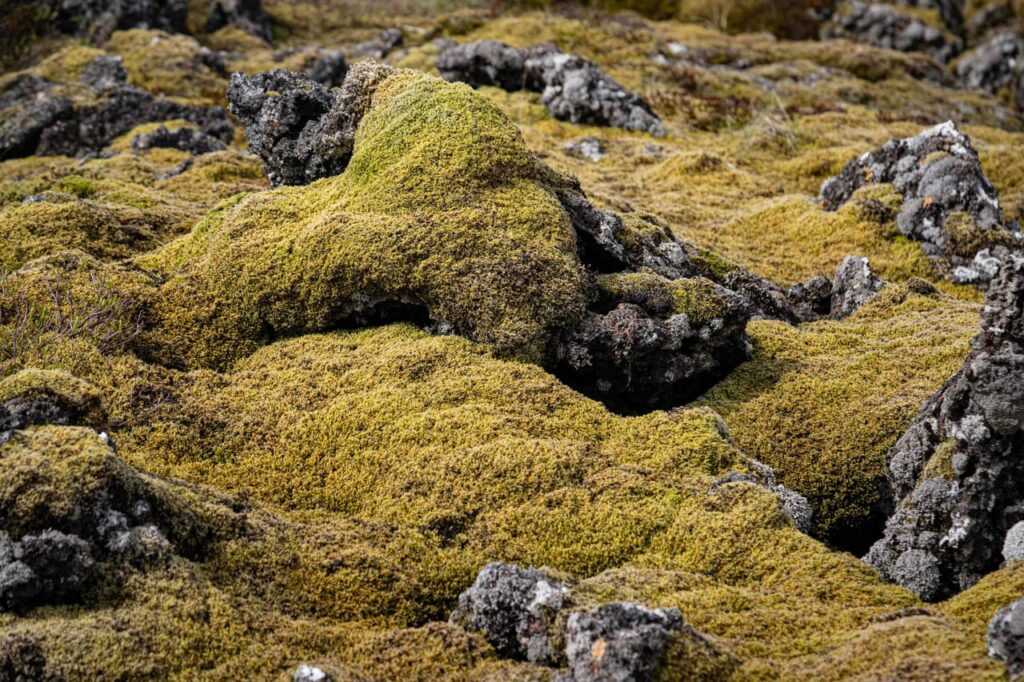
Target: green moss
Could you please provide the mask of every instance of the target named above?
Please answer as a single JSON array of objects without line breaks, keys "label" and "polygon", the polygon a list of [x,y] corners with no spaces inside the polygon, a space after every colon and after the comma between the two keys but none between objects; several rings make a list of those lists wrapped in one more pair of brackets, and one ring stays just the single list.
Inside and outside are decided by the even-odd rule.
[{"label": "green moss", "polygon": [[693,324],[700,325],[724,314],[727,304],[720,289],[711,281],[700,277],[680,280],[669,280],[649,272],[604,275],[600,278],[599,285],[602,295],[607,295],[613,300],[639,305],[651,313],[665,317],[678,314],[685,314]]},{"label": "green moss", "polygon": [[381,83],[357,134],[355,153],[345,174],[301,187],[250,195],[202,224],[195,234],[140,262],[167,271],[187,262],[165,287],[167,335],[187,364],[221,366],[271,337],[327,329],[343,321],[349,309],[381,299],[426,305],[433,315],[471,337],[492,343],[503,352],[537,360],[549,353],[555,332],[576,321],[588,296],[569,221],[546,181],[552,175],[537,164],[513,125],[488,102],[468,88],[409,72],[398,72]]},{"label": "green moss", "polygon": [[920,406],[961,364],[976,328],[976,307],[950,299],[920,296],[896,287],[888,287],[874,301],[847,320],[818,322],[795,329],[779,322],[755,321],[747,326],[756,351],[753,360],[733,372],[700,402],[720,411],[740,449],[775,468],[782,482],[807,496],[815,510],[816,524],[822,537],[840,543],[879,516],[884,506],[885,453],[910,424]]},{"label": "green moss", "polygon": [[110,52],[121,56],[129,77],[129,82],[158,95],[171,95],[196,104],[225,104],[226,80],[203,61],[203,48],[194,38],[183,35],[171,35],[159,30],[132,29],[114,32],[105,47]]},{"label": "green moss", "polygon": [[46,398],[62,404],[79,415],[82,424],[100,425],[106,422],[106,416],[102,398],[96,387],[65,372],[54,370],[26,369],[0,379],[0,403],[4,403],[16,398],[27,400]]},{"label": "green moss", "polygon": [[952,481],[956,479],[956,474],[953,468],[953,457],[957,450],[957,444],[956,440],[951,439],[945,441],[938,446],[933,454],[926,463],[921,475],[922,480],[936,478],[941,478]]}]

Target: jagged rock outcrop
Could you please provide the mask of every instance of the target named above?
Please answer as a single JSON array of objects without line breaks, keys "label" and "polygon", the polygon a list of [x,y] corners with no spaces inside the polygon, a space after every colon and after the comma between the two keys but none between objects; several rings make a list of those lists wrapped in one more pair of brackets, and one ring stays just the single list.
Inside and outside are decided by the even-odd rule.
[{"label": "jagged rock outcrop", "polygon": [[1018,110],[1024,111],[1024,36],[1013,30],[1006,30],[997,33],[960,59],[956,65],[956,74],[964,87],[998,93],[1005,88],[1014,91]]},{"label": "jagged rock outcrop", "polygon": [[665,135],[664,126],[644,100],[625,89],[601,71],[597,65],[574,55],[562,52],[547,44],[519,49],[494,41],[451,46],[440,54],[437,66],[445,80],[465,82],[474,87],[493,85],[509,91],[528,90],[541,93],[541,100],[555,118],[581,124],[603,125],[644,132],[658,136]]},{"label": "jagged rock outcrop", "polygon": [[703,635],[685,623],[678,609],[652,609],[632,602],[611,602],[587,609],[575,609],[572,589],[540,570],[522,568],[513,564],[491,563],[481,570],[474,585],[460,595],[458,607],[449,621],[482,634],[501,656],[555,668],[564,668],[554,678],[561,682],[610,682],[618,680],[652,681],[664,669],[665,659],[671,647],[677,646],[683,657],[706,660],[684,662],[694,669],[716,668],[731,663],[731,657],[725,656]]},{"label": "jagged rock outcrop", "polygon": [[990,656],[1005,663],[1007,676],[1011,680],[1019,680],[1024,673],[1024,598],[1000,609],[992,618],[988,626],[987,636],[988,652]]},{"label": "jagged rock outcrop", "polygon": [[118,136],[143,123],[179,119],[185,119],[197,125],[207,134],[225,141],[230,140],[234,129],[220,106],[191,106],[156,97],[147,91],[124,82],[125,71],[118,61],[107,57],[99,57],[86,67],[83,76],[93,93],[88,97],[76,97],[74,91],[32,75],[21,75],[12,80],[0,94],[0,158],[17,158],[32,155],[77,155],[100,150]]},{"label": "jagged rock outcrop", "polygon": [[967,588],[1000,565],[1008,534],[1024,517],[1022,491],[1024,487],[1024,258],[1013,256],[1004,264],[989,292],[981,323],[981,328],[962,367],[922,409],[916,420],[889,453],[888,477],[898,506],[886,525],[884,536],[873,545],[865,560],[878,569],[883,576],[916,591],[924,600],[937,600]]},{"label": "jagged rock outcrop", "polygon": [[300,185],[341,173],[347,166],[352,154],[355,132],[373,90],[380,81],[392,72],[389,67],[364,63],[352,67],[339,92],[334,92],[306,76],[285,70],[277,70],[248,76],[238,73],[232,75],[228,90],[229,109],[245,123],[250,150],[263,160],[272,186]]},{"label": "jagged rock outcrop", "polygon": [[500,563],[491,563],[481,570],[474,584],[460,595],[458,608],[452,613],[450,621],[462,625],[468,629],[481,632],[501,656],[522,660],[541,665],[557,665],[560,655],[552,647],[558,613],[568,605],[571,591],[564,583],[539,570]]},{"label": "jagged rock outcrop", "polygon": [[918,18],[901,12],[892,6],[878,3],[865,3],[856,1],[849,4],[849,12],[839,12],[823,30],[823,38],[842,38],[879,47],[906,52],[923,52],[942,62],[948,61],[961,51],[960,44],[948,42],[942,32]]},{"label": "jagged rock outcrop", "polygon": [[858,188],[875,183],[891,183],[903,197],[903,203],[896,220],[897,226],[902,234],[921,243],[925,253],[949,271],[953,281],[975,283],[983,286],[994,276],[999,264],[1022,245],[1020,227],[1015,223],[1004,223],[997,192],[984,174],[977,154],[966,135],[960,132],[951,121],[929,129],[914,137],[892,141],[849,162],[839,175],[826,181],[821,188],[820,201],[824,209],[834,211],[847,202]]},{"label": "jagged rock outcrop", "polygon": [[200,155],[224,150],[228,147],[220,140],[201,131],[188,127],[182,127],[171,131],[163,125],[153,131],[138,135],[133,138],[131,144],[133,153],[155,148],[171,148],[188,152],[194,155]]},{"label": "jagged rock outcrop", "polygon": [[188,9],[188,0],[54,0],[43,5],[49,4],[51,20],[58,30],[77,36],[90,38],[102,42],[116,29],[141,28],[158,29],[174,33],[185,32]]},{"label": "jagged rock outcrop", "polygon": [[570,675],[560,677],[567,682],[613,682],[617,680],[632,680],[638,682],[653,682],[672,637],[683,632],[685,626],[680,612],[676,609],[650,609],[641,605],[627,602],[603,604],[593,610],[573,612],[568,618],[565,629],[566,653]]},{"label": "jagged rock outcrop", "polygon": [[205,27],[208,32],[213,32],[227,26],[235,26],[251,34],[262,38],[268,42],[272,42],[273,36],[269,20],[263,10],[261,0],[215,0],[210,8]]}]

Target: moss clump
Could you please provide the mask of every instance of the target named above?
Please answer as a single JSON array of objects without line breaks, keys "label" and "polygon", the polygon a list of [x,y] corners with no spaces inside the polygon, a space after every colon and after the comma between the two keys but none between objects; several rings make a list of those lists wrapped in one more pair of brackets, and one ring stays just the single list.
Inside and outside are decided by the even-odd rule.
[{"label": "moss clump", "polygon": [[774,321],[751,322],[747,329],[755,348],[755,357],[710,391],[701,402],[720,411],[740,449],[776,468],[780,481],[807,496],[815,510],[815,520],[822,537],[845,547],[859,548],[884,514],[885,454],[910,424],[920,406],[960,366],[976,327],[976,307],[950,299],[921,296],[897,287],[887,287],[874,301],[846,320],[816,322],[796,329]]},{"label": "moss clump", "polygon": [[728,306],[721,289],[712,282],[701,277],[679,280],[669,280],[649,272],[604,275],[599,280],[600,294],[612,300],[639,305],[650,313],[664,317],[675,315],[686,315],[692,324],[701,325],[713,319],[722,317]]},{"label": "moss clump", "polygon": [[273,337],[332,328],[384,301],[420,305],[468,336],[493,344],[502,352],[538,361],[550,351],[554,335],[581,316],[588,295],[583,270],[576,257],[573,231],[549,184],[556,177],[536,162],[515,128],[494,106],[468,88],[410,72],[398,72],[381,83],[357,133],[354,156],[344,174],[302,187],[252,195],[208,218],[191,236],[139,261],[170,276],[163,304],[168,342],[188,365],[221,366]]},{"label": "moss clump", "polygon": [[921,475],[921,480],[936,478],[941,478],[952,481],[957,479],[956,473],[953,468],[953,457],[957,450],[957,442],[953,438],[940,444],[926,463]]},{"label": "moss clump", "polygon": [[172,95],[194,104],[225,104],[226,77],[213,70],[204,57],[204,48],[193,38],[183,35],[171,35],[159,30],[132,29],[114,32],[105,47],[110,52],[121,56],[129,77],[129,82],[155,94]]},{"label": "moss clump", "polygon": [[0,404],[16,399],[27,402],[43,400],[57,404],[65,414],[72,416],[78,424],[98,426],[106,423],[106,413],[102,398],[96,387],[65,372],[57,370],[24,369],[14,374],[0,379]]}]

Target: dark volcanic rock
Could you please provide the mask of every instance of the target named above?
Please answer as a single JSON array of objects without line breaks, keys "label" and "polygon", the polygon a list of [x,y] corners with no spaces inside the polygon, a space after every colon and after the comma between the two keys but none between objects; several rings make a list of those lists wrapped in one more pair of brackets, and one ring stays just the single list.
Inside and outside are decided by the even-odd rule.
[{"label": "dark volcanic rock", "polygon": [[510,91],[525,90],[540,92],[542,102],[556,118],[576,123],[609,126],[645,132],[660,136],[665,134],[663,125],[644,100],[625,89],[605,74],[596,64],[546,45],[518,49],[493,41],[452,46],[442,52],[438,60],[438,67],[445,80],[466,82],[474,87],[493,85]]},{"label": "dark volcanic rock", "polygon": [[838,13],[826,27],[823,33],[825,38],[844,38],[857,42],[905,52],[925,52],[941,62],[948,61],[960,51],[960,45],[948,43],[942,32],[917,18],[900,12],[889,4],[851,2],[849,13]]},{"label": "dark volcanic rock", "polygon": [[992,618],[988,626],[987,636],[988,652],[991,657],[1005,662],[1007,675],[1011,680],[1020,678],[1024,673],[1024,598],[1000,609]]},{"label": "dark volcanic rock", "polygon": [[1024,258],[1011,256],[989,289],[980,331],[962,368],[923,407],[917,419],[889,453],[888,478],[899,505],[887,524],[884,535],[873,547],[865,559],[886,577],[911,589],[927,600],[937,600],[969,587],[1001,564],[1001,551],[1011,530],[1024,518],[1024,356]]},{"label": "dark volcanic rock", "polygon": [[451,622],[460,624],[467,629],[481,632],[501,656],[523,660],[542,665],[557,664],[558,657],[550,641],[558,612],[563,609],[570,595],[569,588],[541,571],[500,563],[491,563],[481,570],[473,586],[460,594],[458,607],[451,617]]},{"label": "dark volcanic rock", "polygon": [[231,111],[243,121],[251,150],[263,160],[272,186],[299,185],[342,173],[351,158],[355,132],[369,97],[376,85],[391,72],[391,68],[366,62],[356,65],[350,70],[340,91],[335,92],[303,75],[284,70],[277,70],[248,76],[238,73],[232,75],[228,90]]},{"label": "dark volcanic rock", "polygon": [[787,292],[787,297],[796,315],[803,321],[810,321],[830,316],[832,308],[832,280],[820,275],[792,286]]},{"label": "dark volcanic rock", "polygon": [[351,46],[348,50],[348,54],[354,59],[367,58],[382,60],[391,52],[403,44],[404,38],[403,32],[397,28],[391,28],[382,31],[372,40]]},{"label": "dark volcanic rock", "polygon": [[116,29],[145,28],[158,29],[174,33],[185,32],[188,9],[188,0],[57,0],[52,3],[52,21],[60,31],[74,35],[93,38],[102,42]]},{"label": "dark volcanic rock", "polygon": [[1024,112],[1024,103],[1021,99],[1024,95],[1024,88],[1019,87],[1024,76],[1024,36],[1012,30],[1006,30],[996,34],[960,59],[956,66],[956,74],[964,87],[996,93],[1005,88],[1017,89],[1018,109]]},{"label": "dark volcanic rock", "polygon": [[673,635],[682,632],[684,628],[682,616],[677,609],[652,609],[636,604],[626,602],[605,604],[589,611],[571,613],[566,624],[566,653],[572,682],[611,682],[622,680],[649,682],[654,680],[662,659]]},{"label": "dark volcanic rock", "polygon": [[163,126],[153,131],[135,136],[132,140],[132,151],[137,154],[141,151],[154,148],[173,148],[188,152],[194,155],[200,155],[225,150],[227,146],[218,139],[192,128],[184,127],[172,131]]},{"label": "dark volcanic rock", "polygon": [[0,644],[0,680],[7,682],[64,682],[64,677],[47,671],[47,662],[39,642],[34,637],[13,634],[7,636]]},{"label": "dark volcanic rock", "polygon": [[835,318],[843,318],[853,313],[873,298],[881,289],[884,283],[872,271],[866,258],[847,256],[837,271],[832,286],[831,308],[830,315]]},{"label": "dark volcanic rock", "polygon": [[348,71],[348,64],[343,53],[338,50],[330,50],[317,47],[306,47],[302,48],[293,48],[280,51],[274,54],[274,61],[279,62],[299,54],[304,62],[301,72],[311,79],[329,88],[341,86]]},{"label": "dark volcanic rock", "polygon": [[229,141],[234,131],[223,109],[216,106],[194,107],[159,98],[138,87],[119,82],[119,64],[107,57],[101,57],[88,65],[84,75],[95,92],[95,98],[77,100],[65,93],[65,88],[32,76],[21,76],[10,83],[0,95],[0,159],[15,158],[33,155],[75,155],[99,151],[118,136],[143,123],[177,119],[185,119],[198,125],[206,134]]},{"label": "dark volcanic rock", "polygon": [[1021,248],[1020,226],[1004,223],[996,191],[984,174],[977,155],[968,138],[960,132],[951,121],[929,129],[914,137],[890,141],[880,148],[849,162],[839,175],[826,181],[822,187],[820,196],[821,206],[827,210],[838,210],[860,187],[874,183],[891,183],[903,196],[903,203],[897,218],[897,225],[901,233],[921,243],[926,254],[948,269],[955,281],[985,284],[1010,252]]},{"label": "dark volcanic rock", "polygon": [[79,601],[83,591],[89,587],[96,577],[93,571],[95,563],[89,543],[74,535],[67,535],[54,530],[47,530],[40,534],[24,536],[17,543],[11,540],[6,533],[0,532],[0,611],[24,611],[41,604],[58,604]]},{"label": "dark volcanic rock", "polygon": [[268,42],[272,42],[273,36],[269,20],[263,10],[261,0],[215,0],[210,10],[205,28],[210,33],[226,26],[236,26],[251,34],[262,38]]}]

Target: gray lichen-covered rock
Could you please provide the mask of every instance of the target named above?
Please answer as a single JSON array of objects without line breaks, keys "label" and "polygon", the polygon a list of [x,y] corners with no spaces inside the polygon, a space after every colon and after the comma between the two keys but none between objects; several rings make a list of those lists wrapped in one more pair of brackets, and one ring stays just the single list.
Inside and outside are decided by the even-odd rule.
[{"label": "gray lichen-covered rock", "polygon": [[94,568],[95,563],[90,544],[81,538],[54,530],[48,530],[36,535],[25,535],[15,542],[0,530],[0,611],[24,611],[40,604],[58,604],[78,601],[95,579]]},{"label": "gray lichen-covered rock", "polygon": [[277,70],[248,76],[238,73],[232,75],[227,92],[231,111],[244,122],[250,150],[262,159],[272,186],[300,185],[341,173],[351,159],[356,129],[365,109],[366,103],[376,85],[392,72],[389,67],[362,62],[350,69],[340,91],[335,92],[303,75],[284,70]]},{"label": "gray lichen-covered rock", "polygon": [[937,600],[969,587],[1002,563],[1001,548],[1016,545],[1010,532],[1024,517],[1024,335],[1024,258],[1012,256],[990,288],[982,317],[982,329],[973,342],[973,347],[960,370],[925,404],[916,420],[889,453],[888,477],[898,506],[888,522],[883,537],[875,543],[865,559],[885,577],[911,589],[927,600]]},{"label": "gray lichen-covered rock", "polygon": [[272,42],[273,36],[269,20],[263,9],[261,0],[214,0],[209,12],[205,28],[209,33],[227,26],[235,26],[251,34],[262,38],[268,42]]},{"label": "gray lichen-covered rock", "polygon": [[448,47],[438,58],[438,68],[445,80],[465,82],[474,87],[493,85],[509,91],[526,90],[540,92],[542,102],[555,118],[576,123],[610,126],[661,136],[665,134],[664,126],[645,101],[610,78],[595,64],[577,56],[562,52],[547,44],[519,50],[494,40]]},{"label": "gray lichen-covered rock", "polygon": [[1007,675],[1012,680],[1019,679],[1024,673],[1024,598],[998,610],[988,625],[987,638],[989,656],[1005,662]]},{"label": "gray lichen-covered rock", "polygon": [[468,629],[482,633],[500,655],[543,665],[557,664],[558,652],[554,650],[550,638],[554,636],[555,619],[567,603],[572,592],[565,584],[536,569],[528,569],[509,564],[491,563],[481,570],[474,584],[460,595],[458,608],[453,613],[450,620]]},{"label": "gray lichen-covered rock", "polygon": [[68,87],[55,84],[31,75],[17,76],[0,94],[0,158],[17,158],[32,155],[75,155],[99,151],[121,134],[142,123],[184,119],[196,124],[206,133],[226,141],[231,139],[233,128],[222,108],[217,106],[196,107],[156,97],[147,91],[123,82],[118,63],[107,57],[101,57],[87,65],[84,75],[95,95],[88,98],[76,98]]},{"label": "gray lichen-covered rock", "polygon": [[1006,30],[997,33],[961,58],[956,65],[956,74],[964,87],[997,93],[1007,88],[1015,93],[1018,110],[1024,111],[1024,35],[1014,30]]},{"label": "gray lichen-covered rock", "polygon": [[634,603],[623,602],[602,605],[592,610],[571,613],[566,624],[566,655],[572,682],[612,682],[628,680],[636,682],[649,682],[655,679],[660,664],[673,636],[683,631],[684,625],[681,613],[676,609],[650,609]]},{"label": "gray lichen-covered rock", "polygon": [[87,64],[80,77],[80,81],[100,92],[119,86],[127,82],[128,74],[123,64],[123,59],[119,56],[111,55],[98,57]]},{"label": "gray lichen-covered rock", "polygon": [[861,257],[847,256],[837,271],[831,289],[831,302],[830,315],[835,318],[843,318],[853,313],[873,298],[883,288],[883,282],[872,271],[866,258]]},{"label": "gray lichen-covered rock", "polygon": [[992,268],[979,270],[975,260],[980,253],[987,248],[987,258],[1002,262],[1022,245],[1019,225],[1004,223],[997,193],[983,172],[978,156],[967,137],[950,121],[929,129],[914,137],[892,141],[849,162],[839,175],[826,181],[821,188],[820,201],[825,210],[836,210],[848,201],[857,189],[872,183],[891,183],[903,196],[903,203],[896,220],[900,233],[921,243],[925,253],[951,272],[958,281],[969,281],[982,285],[991,279]]},{"label": "gray lichen-covered rock", "polygon": [[602,143],[598,138],[591,136],[586,136],[568,142],[564,145],[563,149],[571,156],[595,162],[599,162],[605,155],[605,149]]},{"label": "gray lichen-covered rock", "polygon": [[883,48],[907,52],[924,52],[942,62],[948,61],[960,51],[959,41],[948,41],[941,31],[918,18],[899,11],[891,5],[855,1],[849,4],[848,10],[837,13],[823,31],[825,38],[842,38]]},{"label": "gray lichen-covered rock", "polygon": [[1004,539],[1002,550],[1002,556],[1007,563],[1024,559],[1024,521],[1019,521],[1008,530]]},{"label": "gray lichen-covered rock", "polygon": [[188,127],[182,127],[172,131],[164,126],[161,126],[154,131],[138,135],[133,138],[131,144],[133,153],[155,148],[171,148],[188,152],[194,155],[200,155],[225,150],[226,146],[222,141],[199,130]]}]

